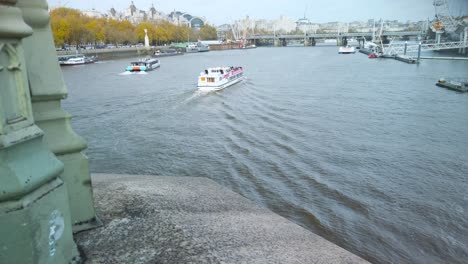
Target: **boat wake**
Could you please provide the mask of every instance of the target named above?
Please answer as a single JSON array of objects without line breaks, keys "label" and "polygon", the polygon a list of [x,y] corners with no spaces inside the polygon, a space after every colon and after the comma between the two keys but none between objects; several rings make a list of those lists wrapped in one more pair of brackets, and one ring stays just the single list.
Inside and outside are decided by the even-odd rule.
[{"label": "boat wake", "polygon": [[126,71],[118,74],[122,76],[131,75],[145,75],[149,73],[145,72],[132,72]]},{"label": "boat wake", "polygon": [[199,91],[200,90],[197,90],[194,92],[182,102],[185,103],[189,103],[198,98],[207,94],[207,93]]}]

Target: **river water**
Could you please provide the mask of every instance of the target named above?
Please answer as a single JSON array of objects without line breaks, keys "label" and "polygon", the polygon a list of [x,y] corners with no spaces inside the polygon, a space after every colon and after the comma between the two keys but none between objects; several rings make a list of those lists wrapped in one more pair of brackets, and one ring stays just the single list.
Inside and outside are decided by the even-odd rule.
[{"label": "river water", "polygon": [[[466,263],[468,257],[468,95],[436,87],[434,82],[441,77],[468,77],[468,61],[424,61],[419,65],[410,65],[392,60],[367,59],[363,54],[337,55],[337,47],[265,48],[205,53],[163,58],[161,68],[145,75],[120,75],[130,60],[108,61],[92,65],[62,68],[70,95],[63,107],[74,115],[73,128],[90,143],[87,152],[94,172],[208,177],[339,245],[375,263]],[[203,94],[196,91],[197,76],[206,66],[239,65],[245,68],[246,81],[220,92]]]}]

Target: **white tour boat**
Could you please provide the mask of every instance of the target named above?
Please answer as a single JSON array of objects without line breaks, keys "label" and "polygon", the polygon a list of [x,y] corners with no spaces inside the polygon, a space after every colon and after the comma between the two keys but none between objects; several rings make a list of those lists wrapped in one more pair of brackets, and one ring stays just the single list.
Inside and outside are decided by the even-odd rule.
[{"label": "white tour boat", "polygon": [[198,89],[202,91],[215,91],[220,90],[235,84],[243,80],[243,67],[236,67],[230,66],[232,67],[223,67],[209,68],[202,72],[200,74],[198,81]]},{"label": "white tour boat", "polygon": [[131,72],[144,72],[153,70],[159,67],[160,67],[160,61],[157,59],[151,58],[147,58],[137,61],[131,62],[131,65],[126,68],[126,71]]},{"label": "white tour boat", "polygon": [[355,47],[349,46],[349,45],[345,47],[340,47],[339,50],[339,54],[354,54],[356,52]]}]

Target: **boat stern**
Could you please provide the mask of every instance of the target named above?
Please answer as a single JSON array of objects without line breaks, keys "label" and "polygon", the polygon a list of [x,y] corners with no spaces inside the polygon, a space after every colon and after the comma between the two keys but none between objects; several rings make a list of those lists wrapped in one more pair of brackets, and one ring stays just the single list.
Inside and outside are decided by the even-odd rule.
[{"label": "boat stern", "polygon": [[147,67],[145,66],[128,66],[126,69],[126,71],[133,72],[143,72],[147,71]]}]

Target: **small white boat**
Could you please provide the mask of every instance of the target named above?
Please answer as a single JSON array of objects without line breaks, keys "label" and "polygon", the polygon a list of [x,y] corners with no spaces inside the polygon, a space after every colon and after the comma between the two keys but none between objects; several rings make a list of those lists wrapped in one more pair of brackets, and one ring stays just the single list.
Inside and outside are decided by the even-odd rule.
[{"label": "small white boat", "polygon": [[204,44],[200,42],[197,43],[198,52],[206,52],[210,51],[209,46]]},{"label": "small white boat", "polygon": [[157,59],[151,58],[147,58],[137,61],[131,62],[131,65],[126,68],[126,71],[129,72],[145,72],[153,70],[159,67],[160,67],[160,61]]},{"label": "small white boat", "polygon": [[235,84],[243,80],[243,76],[244,72],[242,67],[236,67],[230,66],[232,67],[223,67],[209,68],[202,72],[200,74],[198,81],[198,90],[206,92],[213,91],[217,91],[225,88]]},{"label": "small white boat", "polygon": [[200,42],[199,42],[195,44],[188,44],[186,47],[186,53],[206,52],[208,52],[210,50],[208,45],[206,45]]},{"label": "small white boat", "polygon": [[340,47],[339,50],[339,52],[337,53],[342,54],[354,54],[356,52],[355,47],[349,46],[345,46],[347,47]]},{"label": "small white boat", "polygon": [[195,53],[199,52],[197,45],[193,44],[188,44],[186,47],[186,53]]},{"label": "small white boat", "polygon": [[242,49],[253,49],[257,48],[256,45],[252,44],[253,45],[242,46]]},{"label": "small white boat", "polygon": [[152,57],[163,57],[174,56],[183,55],[185,54],[181,52],[174,49],[167,49],[163,50],[158,50],[154,53]]}]

